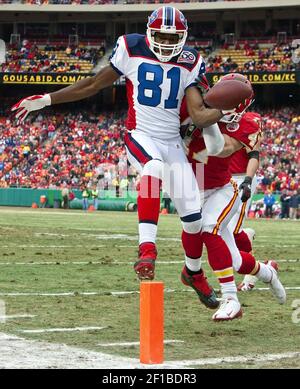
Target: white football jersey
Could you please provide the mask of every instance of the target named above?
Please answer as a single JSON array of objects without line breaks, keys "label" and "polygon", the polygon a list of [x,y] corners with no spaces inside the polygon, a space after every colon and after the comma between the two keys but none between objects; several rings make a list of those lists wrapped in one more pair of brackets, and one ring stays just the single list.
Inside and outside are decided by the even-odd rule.
[{"label": "white football jersey", "polygon": [[184,47],[181,53],[170,61],[165,63],[159,61],[149,48],[146,36],[138,34],[130,34],[119,37],[116,45],[110,58],[110,63],[114,70],[121,75],[125,75],[126,79],[127,95],[129,108],[128,111],[127,126],[128,130],[133,130],[144,133],[152,137],[164,140],[170,140],[179,136],[180,120],[179,115],[181,103],[185,93],[185,91],[188,87],[197,85],[196,78],[205,72],[205,64],[201,56],[196,50],[186,47]]}]

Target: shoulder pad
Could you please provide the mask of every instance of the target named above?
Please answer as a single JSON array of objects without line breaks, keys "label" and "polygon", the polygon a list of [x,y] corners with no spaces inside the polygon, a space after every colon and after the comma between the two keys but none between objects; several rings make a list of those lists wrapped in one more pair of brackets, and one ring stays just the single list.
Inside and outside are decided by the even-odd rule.
[{"label": "shoulder pad", "polygon": [[226,130],[228,133],[228,135],[234,138],[239,141],[245,146],[252,150],[258,142],[261,136],[262,128],[262,120],[261,116],[257,113],[251,112],[246,112],[243,116],[239,123],[232,123],[226,124]]},{"label": "shoulder pad", "polygon": [[130,34],[124,35],[124,38],[126,42],[128,47],[131,48],[135,47],[137,45],[143,41],[144,41],[145,35],[134,33],[135,34]]}]

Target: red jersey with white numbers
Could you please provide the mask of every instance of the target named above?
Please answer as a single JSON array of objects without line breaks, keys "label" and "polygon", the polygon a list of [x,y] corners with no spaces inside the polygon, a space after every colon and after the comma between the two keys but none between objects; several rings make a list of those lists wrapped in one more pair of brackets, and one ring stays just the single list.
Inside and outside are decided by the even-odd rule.
[{"label": "red jersey with white numbers", "polygon": [[[206,147],[202,136],[199,131],[195,131],[195,134],[193,133],[192,139],[188,147],[188,160],[193,163],[193,168],[195,173],[196,163],[204,163],[204,189],[211,189],[223,186],[229,182],[232,174],[230,167],[232,156],[226,158],[214,157],[210,156],[201,158]],[[256,113],[248,112],[250,113],[245,113],[239,123],[230,123],[230,124],[219,122],[219,126],[222,133],[236,139],[244,146],[243,150],[246,152],[245,147],[251,150],[253,149],[259,140],[261,133],[261,116]]]}]

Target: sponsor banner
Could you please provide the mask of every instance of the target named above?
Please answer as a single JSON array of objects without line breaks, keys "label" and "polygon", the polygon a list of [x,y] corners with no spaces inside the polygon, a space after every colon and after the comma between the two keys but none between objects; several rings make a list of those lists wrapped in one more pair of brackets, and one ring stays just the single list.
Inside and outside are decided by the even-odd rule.
[{"label": "sponsor banner", "polygon": [[[82,79],[92,76],[94,75],[91,73],[0,73],[0,84],[42,84],[65,85],[72,84]],[[281,72],[260,72],[242,73],[254,84],[300,84],[300,71],[286,71]],[[211,85],[216,83],[225,73],[206,73],[207,79]],[[115,82],[115,85],[125,85],[125,77],[123,76]]]},{"label": "sponsor banner", "polygon": [[0,73],[0,83],[5,84],[46,84],[63,85],[72,84],[78,81],[87,77],[91,76],[93,74],[65,73]]},{"label": "sponsor banner", "polygon": [[[241,73],[246,76],[252,84],[296,84],[299,78],[296,74],[300,72],[292,71],[280,71],[276,72],[257,72]],[[211,84],[215,84],[225,73],[205,73],[208,79]]]}]

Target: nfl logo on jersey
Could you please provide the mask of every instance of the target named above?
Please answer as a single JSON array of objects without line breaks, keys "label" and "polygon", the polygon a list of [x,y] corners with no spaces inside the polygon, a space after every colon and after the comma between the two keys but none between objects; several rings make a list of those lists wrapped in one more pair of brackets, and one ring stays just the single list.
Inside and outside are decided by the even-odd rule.
[{"label": "nfl logo on jersey", "polygon": [[193,64],[196,60],[196,58],[194,54],[188,51],[182,51],[182,52],[177,62],[183,62]]}]

